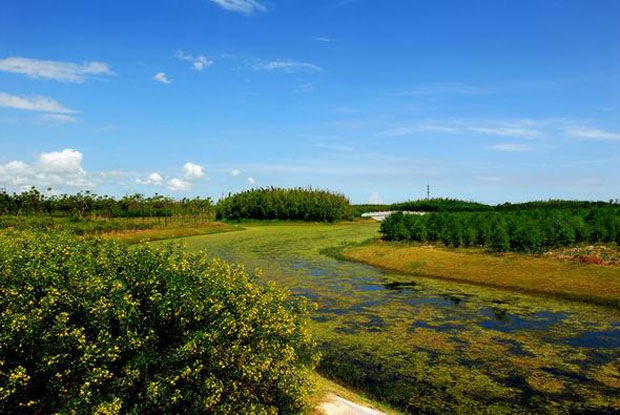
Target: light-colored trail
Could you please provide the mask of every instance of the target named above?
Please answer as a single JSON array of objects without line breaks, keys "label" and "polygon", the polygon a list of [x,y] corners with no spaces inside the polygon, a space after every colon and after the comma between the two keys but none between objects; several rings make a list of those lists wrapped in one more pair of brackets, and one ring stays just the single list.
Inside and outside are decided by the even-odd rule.
[{"label": "light-colored trail", "polygon": [[386,414],[377,410],[354,403],[334,394],[327,395],[327,401],[319,405],[319,410],[323,412],[324,415],[386,415]]}]

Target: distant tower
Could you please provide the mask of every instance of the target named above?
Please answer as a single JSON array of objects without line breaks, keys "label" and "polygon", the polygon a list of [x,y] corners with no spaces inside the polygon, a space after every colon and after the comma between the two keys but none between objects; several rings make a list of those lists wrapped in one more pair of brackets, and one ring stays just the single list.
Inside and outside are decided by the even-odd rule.
[{"label": "distant tower", "polygon": [[427,200],[430,200],[430,185],[427,184]]}]

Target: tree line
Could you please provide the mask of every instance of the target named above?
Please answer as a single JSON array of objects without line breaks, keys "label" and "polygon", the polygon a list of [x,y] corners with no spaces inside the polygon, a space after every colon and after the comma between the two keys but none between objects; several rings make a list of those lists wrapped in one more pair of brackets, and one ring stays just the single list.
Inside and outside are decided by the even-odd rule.
[{"label": "tree line", "polygon": [[284,220],[323,221],[332,222],[338,220],[347,219],[352,215],[349,201],[344,195],[330,191],[307,188],[266,188],[254,189],[231,195],[219,200],[216,206],[216,215],[217,219],[238,220],[250,219],[255,220]]},{"label": "tree line", "polygon": [[167,218],[177,216],[208,218],[213,215],[213,201],[209,198],[189,198],[177,199],[157,194],[149,197],[139,194],[128,195],[119,199],[106,195],[98,195],[89,191],[80,192],[76,194],[46,195],[34,187],[24,192],[11,194],[0,189],[0,215],[44,215],[52,217],[66,217],[81,218],[90,217],[113,218],[137,218],[152,217]]},{"label": "tree line", "polygon": [[573,209],[534,209],[479,212],[435,213],[423,215],[410,215],[399,212],[392,214],[382,222],[380,231],[384,240],[439,243],[452,247],[485,247],[498,252],[514,251],[519,252],[541,252],[548,249],[586,243],[613,243],[620,244],[620,208],[609,207],[592,207]]},{"label": "tree line", "polygon": [[520,203],[506,203],[495,205],[490,205],[472,201],[467,201],[450,198],[434,198],[432,199],[422,199],[390,204],[364,204],[354,205],[353,208],[357,216],[367,212],[380,211],[392,211],[435,212],[471,212],[504,211],[536,210],[543,209],[576,209],[600,207],[611,207],[620,208],[620,199],[612,199],[607,202],[603,201],[583,201],[557,200],[553,199],[542,201],[535,201]]}]

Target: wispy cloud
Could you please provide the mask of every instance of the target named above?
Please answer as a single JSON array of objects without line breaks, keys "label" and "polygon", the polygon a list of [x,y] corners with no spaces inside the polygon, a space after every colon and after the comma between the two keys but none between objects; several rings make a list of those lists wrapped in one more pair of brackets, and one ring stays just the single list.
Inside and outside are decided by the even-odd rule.
[{"label": "wispy cloud", "polygon": [[498,144],[490,146],[489,148],[496,151],[507,152],[527,152],[532,150],[531,147],[526,145],[514,143],[501,143],[503,144]]},{"label": "wispy cloud", "polygon": [[44,122],[51,124],[64,124],[73,123],[77,122],[77,118],[74,117],[70,115],[64,114],[45,114],[41,116],[41,118]]},{"label": "wispy cloud", "polygon": [[169,84],[173,81],[170,79],[169,79],[167,75],[163,72],[158,72],[158,73],[154,75],[152,79],[155,81],[165,84]]},{"label": "wispy cloud", "polygon": [[256,180],[252,177],[248,177],[247,181],[249,185],[253,186],[254,185],[256,184]]},{"label": "wispy cloud", "polygon": [[313,91],[314,89],[314,85],[311,83],[302,83],[296,88],[295,88],[293,92],[300,93],[309,93]]},{"label": "wispy cloud", "polygon": [[109,76],[114,75],[107,63],[93,61],[79,64],[70,62],[42,60],[20,57],[9,57],[4,59],[0,59],[0,71],[16,73],[22,74],[32,78],[58,80],[56,81],[81,83],[89,76]]},{"label": "wispy cloud", "polygon": [[255,70],[273,71],[296,72],[302,71],[321,72],[324,70],[321,67],[314,64],[304,62],[300,62],[292,60],[273,60],[275,61],[262,62],[258,63],[253,66]]},{"label": "wispy cloud", "polygon": [[231,170],[229,174],[231,175],[229,176],[235,177],[239,176],[241,173],[242,172],[238,169],[235,169]]},{"label": "wispy cloud", "polygon": [[194,70],[201,71],[206,67],[211,65],[215,62],[203,55],[197,56],[193,56],[183,51],[179,50],[175,52],[175,57],[180,60],[187,61],[192,63],[192,67]]},{"label": "wispy cloud", "polygon": [[394,95],[399,96],[435,95],[477,95],[490,93],[490,91],[479,87],[461,83],[434,83],[432,84],[421,85],[395,92]]},{"label": "wispy cloud", "polygon": [[516,127],[501,127],[470,127],[468,131],[477,132],[486,135],[496,136],[515,137],[523,137],[536,138],[541,136],[543,134],[541,132],[533,129],[520,128]]},{"label": "wispy cloud", "polygon": [[567,134],[573,137],[586,140],[604,141],[613,140],[620,140],[620,133],[609,132],[602,129],[590,128],[577,128],[573,129],[568,129]]},{"label": "wispy cloud", "polygon": [[315,37],[315,40],[321,42],[329,43],[333,43],[337,41],[335,38],[327,37]]},{"label": "wispy cloud", "polygon": [[267,8],[256,0],[210,0],[223,8],[229,11],[236,12],[248,15],[252,14],[256,12],[266,12]]},{"label": "wispy cloud", "polygon": [[48,97],[38,96],[27,97],[8,94],[9,93],[0,92],[0,107],[24,110],[44,112],[64,114],[74,114],[78,112],[68,108],[57,101]]},{"label": "wispy cloud", "polygon": [[325,150],[340,152],[351,152],[355,150],[352,146],[341,145],[333,144],[322,143],[318,143],[314,145],[314,147]]},{"label": "wispy cloud", "polygon": [[410,126],[397,127],[380,132],[378,136],[389,137],[394,137],[405,136],[427,132],[445,134],[460,134],[471,133],[490,136],[509,137],[515,137],[533,139],[544,136],[542,129],[548,124],[542,121],[538,122],[530,120],[449,120],[445,121],[429,121],[423,122]]}]

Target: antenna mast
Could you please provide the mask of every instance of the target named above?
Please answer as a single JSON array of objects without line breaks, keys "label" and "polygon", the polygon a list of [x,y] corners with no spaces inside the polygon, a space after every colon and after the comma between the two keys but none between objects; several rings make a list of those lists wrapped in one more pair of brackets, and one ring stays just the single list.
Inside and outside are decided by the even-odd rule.
[{"label": "antenna mast", "polygon": [[427,184],[427,200],[430,200],[430,186],[431,185]]}]

